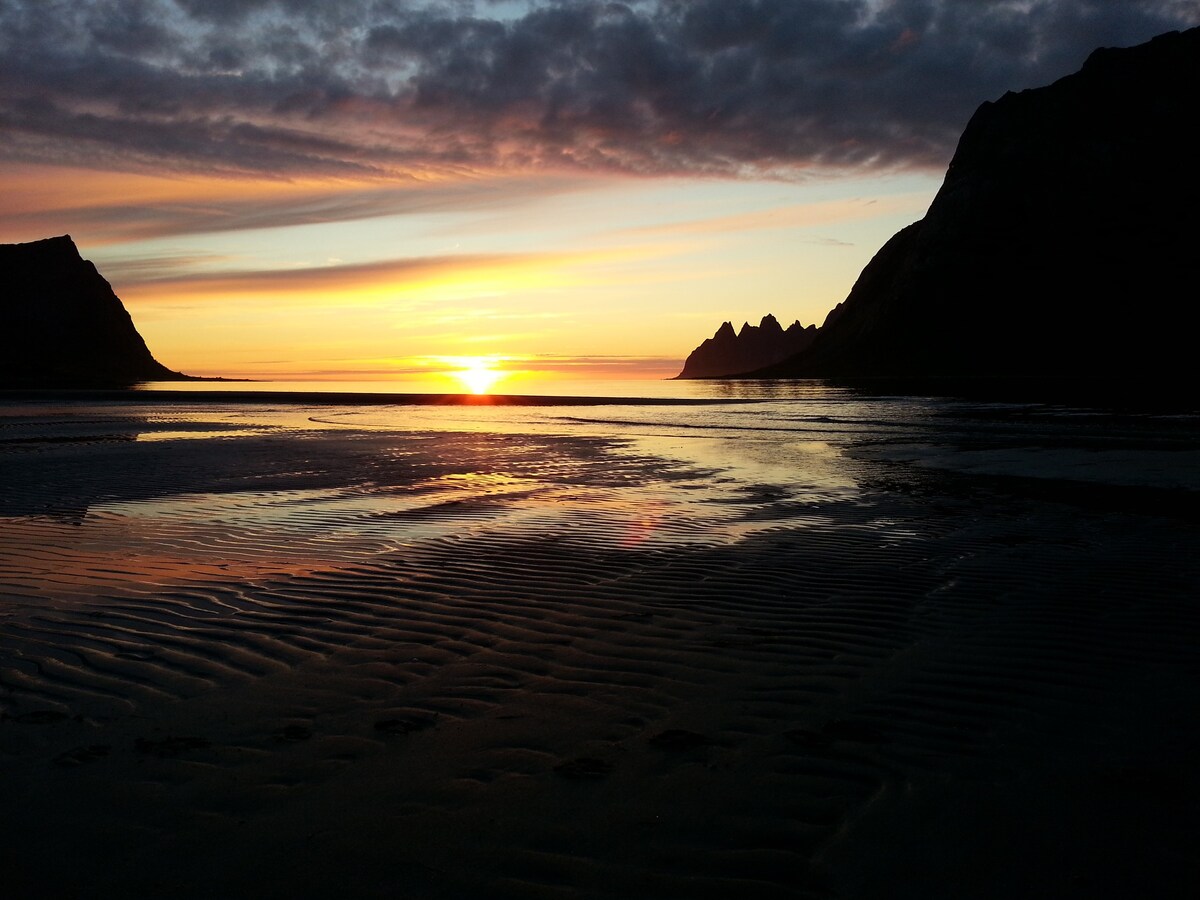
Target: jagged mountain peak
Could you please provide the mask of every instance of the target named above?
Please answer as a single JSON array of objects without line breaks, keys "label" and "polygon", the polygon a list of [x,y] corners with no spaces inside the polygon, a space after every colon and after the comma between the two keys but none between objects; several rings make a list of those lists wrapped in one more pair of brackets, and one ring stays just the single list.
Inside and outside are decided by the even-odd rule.
[{"label": "jagged mountain peak", "polygon": [[814,325],[805,329],[797,322],[785,332],[772,314],[766,314],[757,327],[745,322],[739,332],[735,333],[730,322],[724,322],[711,339],[706,340],[689,356],[678,378],[712,378],[735,374],[783,360],[807,346],[816,330]]}]

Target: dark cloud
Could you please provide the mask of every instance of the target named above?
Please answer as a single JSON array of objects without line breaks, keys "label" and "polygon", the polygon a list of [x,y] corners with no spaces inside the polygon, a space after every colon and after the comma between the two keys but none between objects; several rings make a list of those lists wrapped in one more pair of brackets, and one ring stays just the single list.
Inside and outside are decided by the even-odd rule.
[{"label": "dark cloud", "polygon": [[1109,0],[730,0],[547,0],[528,3],[275,0],[0,0],[0,156],[152,170],[387,176],[398,172],[459,167],[584,168],[646,173],[783,174],[817,166],[942,166],[974,107],[1007,91],[1043,84],[1076,69],[1095,46],[1135,44],[1163,31],[1200,24],[1200,7],[1176,0],[1114,3]]}]

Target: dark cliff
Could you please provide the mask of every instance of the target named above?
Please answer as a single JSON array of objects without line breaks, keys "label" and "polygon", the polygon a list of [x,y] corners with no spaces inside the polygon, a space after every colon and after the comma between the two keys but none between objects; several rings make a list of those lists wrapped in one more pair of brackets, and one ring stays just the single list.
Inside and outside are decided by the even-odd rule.
[{"label": "dark cliff", "polygon": [[806,348],[812,341],[817,329],[812,325],[806,328],[795,322],[785,330],[772,315],[767,314],[756,327],[745,323],[737,334],[730,322],[724,322],[712,338],[707,339],[689,355],[678,378],[713,378],[744,372],[781,361]]},{"label": "dark cliff", "polygon": [[180,380],[187,377],[168,369],[154,359],[119,298],[91,262],[82,259],[69,235],[23,244],[0,245],[0,386],[114,386],[149,380]]},{"label": "dark cliff", "polygon": [[754,375],[766,377],[891,376],[1186,377],[1195,340],[1186,327],[1200,280],[1200,193],[1193,128],[1200,94],[1200,28],[1161,36],[1136,48],[1096,50],[1081,71],[1042,88],[1009,94],[978,109],[965,130],[942,185],[925,218],[895,235],[866,267],[846,300],[831,312],[808,350]]}]

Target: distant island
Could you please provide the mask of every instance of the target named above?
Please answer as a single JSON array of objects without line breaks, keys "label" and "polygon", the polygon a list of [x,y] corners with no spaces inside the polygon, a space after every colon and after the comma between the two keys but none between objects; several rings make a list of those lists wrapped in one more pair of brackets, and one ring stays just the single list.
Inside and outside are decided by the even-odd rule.
[{"label": "distant island", "polygon": [[721,377],[743,372],[781,361],[807,348],[811,343],[817,331],[815,324],[804,328],[798,320],[784,330],[772,314],[765,315],[757,327],[745,322],[740,331],[735,332],[731,322],[725,321],[711,339],[706,340],[688,356],[682,371],[677,377],[681,379]]},{"label": "distant island", "polygon": [[91,262],[83,259],[69,234],[22,244],[0,244],[0,387],[120,387],[143,381],[182,381],[195,379],[167,368],[154,358],[119,298]]},{"label": "distant island", "polygon": [[942,186],[924,218],[895,234],[866,266],[846,300],[833,309],[807,346],[779,362],[762,355],[738,375],[761,378],[824,377],[1117,377],[1179,384],[1192,377],[1195,336],[1185,324],[1200,281],[1200,189],[1192,131],[1200,88],[1200,30],[1169,33],[1132,48],[1096,50],[1080,71],[1045,87],[1010,94],[979,107],[962,136]]}]

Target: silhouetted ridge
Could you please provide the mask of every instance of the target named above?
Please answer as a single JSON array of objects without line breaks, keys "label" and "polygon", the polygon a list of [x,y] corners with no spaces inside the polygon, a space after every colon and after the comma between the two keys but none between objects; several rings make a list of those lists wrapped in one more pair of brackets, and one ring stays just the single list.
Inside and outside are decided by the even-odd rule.
[{"label": "silhouetted ridge", "polygon": [[1195,338],[1184,324],[1200,283],[1200,192],[1192,133],[1200,91],[1200,29],[1166,34],[1136,48],[1096,50],[1079,72],[1042,88],[1013,93],[981,106],[966,127],[945,179],[925,218],[894,235],[864,270],[846,300],[831,312],[809,347],[783,363],[753,373],[759,377],[856,376],[1106,376],[1188,378]]},{"label": "silhouetted ridge", "polygon": [[155,361],[123,305],[92,263],[83,259],[69,235],[22,244],[0,245],[0,384],[28,386],[90,386],[127,384],[147,380],[179,380],[187,378]]},{"label": "silhouetted ridge", "polygon": [[773,315],[767,314],[756,327],[744,322],[740,331],[735,333],[731,322],[723,323],[713,337],[706,340],[690,354],[678,378],[695,378],[718,377],[744,372],[783,360],[808,346],[816,332],[815,324],[805,328],[797,321],[784,330]]}]

